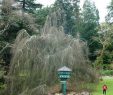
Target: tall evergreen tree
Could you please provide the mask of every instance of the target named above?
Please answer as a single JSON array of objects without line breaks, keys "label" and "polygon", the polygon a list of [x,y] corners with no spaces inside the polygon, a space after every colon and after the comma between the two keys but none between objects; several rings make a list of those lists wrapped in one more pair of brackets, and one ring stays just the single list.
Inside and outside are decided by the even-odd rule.
[{"label": "tall evergreen tree", "polygon": [[75,31],[73,35],[77,34],[76,33],[81,31],[81,19],[80,6],[80,0],[73,0],[73,5],[74,11],[75,21],[74,30],[75,28],[74,32]]},{"label": "tall evergreen tree", "polygon": [[109,23],[113,23],[113,0],[111,0],[111,2],[107,8],[108,8],[108,13],[106,17],[106,21]]},{"label": "tall evergreen tree", "polygon": [[83,13],[82,11],[83,15],[83,20],[82,24],[83,22],[83,27],[81,33],[80,31],[81,35],[81,38],[86,41],[87,41],[89,48],[91,56],[89,57],[94,57],[91,55],[93,55],[95,50],[97,49],[98,45],[97,46],[98,43],[94,40],[94,36],[95,38],[98,34],[97,31],[98,33],[99,19],[99,12],[94,3],[94,2],[89,1],[91,0],[85,0],[83,7]]},{"label": "tall evergreen tree", "polygon": [[30,13],[34,13],[34,12],[37,8],[41,8],[42,6],[42,4],[36,3],[36,0],[14,0],[21,3],[19,4],[22,4],[22,8],[25,12],[26,11]]},{"label": "tall evergreen tree", "polygon": [[63,19],[62,17],[63,21],[62,19],[63,23],[62,24],[64,28],[65,32],[66,33],[70,34],[74,36],[75,36],[76,32],[78,32],[78,25],[77,27],[79,19],[79,18],[80,4],[79,6],[80,1],[78,0],[58,0],[55,2],[55,6],[56,6],[58,10],[59,8],[64,12],[62,13]]}]

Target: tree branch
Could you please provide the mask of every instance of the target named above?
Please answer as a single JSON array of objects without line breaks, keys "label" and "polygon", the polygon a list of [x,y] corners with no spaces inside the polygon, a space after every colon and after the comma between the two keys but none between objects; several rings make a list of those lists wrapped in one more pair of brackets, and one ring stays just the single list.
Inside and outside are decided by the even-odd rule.
[{"label": "tree branch", "polygon": [[7,24],[4,29],[0,31],[0,35],[1,35],[9,28],[9,24]]},{"label": "tree branch", "polygon": [[7,43],[5,47],[0,51],[0,56],[4,50],[9,47],[9,43]]}]

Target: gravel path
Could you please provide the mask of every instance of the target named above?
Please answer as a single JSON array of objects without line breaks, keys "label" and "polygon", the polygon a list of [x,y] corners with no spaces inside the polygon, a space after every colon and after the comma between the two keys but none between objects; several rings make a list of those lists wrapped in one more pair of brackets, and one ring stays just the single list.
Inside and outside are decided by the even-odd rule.
[{"label": "gravel path", "polygon": [[102,76],[103,79],[113,79],[113,76]]},{"label": "gravel path", "polygon": [[[88,92],[84,92],[86,91],[79,93],[72,92],[69,94],[66,95],[90,95],[90,93]],[[57,95],[64,95],[62,94],[54,94]]]}]

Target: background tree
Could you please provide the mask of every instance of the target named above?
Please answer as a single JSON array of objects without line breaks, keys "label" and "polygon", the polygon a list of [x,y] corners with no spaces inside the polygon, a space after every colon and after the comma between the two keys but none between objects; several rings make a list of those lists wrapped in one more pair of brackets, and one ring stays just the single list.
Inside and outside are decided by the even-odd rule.
[{"label": "background tree", "polygon": [[16,6],[14,10],[14,6],[11,6],[14,4],[13,0],[3,0],[3,2],[1,4],[1,11],[0,28],[0,84],[4,84],[2,86],[3,88],[5,84],[4,83],[4,76],[6,76],[9,69],[9,67],[12,55],[11,50],[11,49],[13,46],[13,42],[14,42],[17,35],[20,31],[20,30],[25,29],[29,35],[32,35],[38,33],[37,25],[34,20],[35,20],[33,16],[31,14],[27,13],[24,12],[24,17],[23,14],[22,9],[16,9]]},{"label": "background tree", "polygon": [[74,16],[75,16],[74,20],[75,18],[74,23],[75,21],[74,25],[75,23],[74,27],[74,31],[73,35],[76,35],[77,32],[80,32],[82,27],[81,26],[82,19],[81,14],[80,10],[81,12],[80,5],[80,0],[73,0]]},{"label": "background tree", "polygon": [[108,5],[107,9],[108,7],[108,13],[106,17],[106,22],[111,23],[113,23],[113,0],[110,1],[112,2]]},{"label": "background tree", "polygon": [[104,69],[109,69],[113,67],[109,65],[112,65],[113,61],[112,58],[113,60],[113,48],[112,50],[113,44],[113,40],[112,42],[113,38],[113,32],[112,34],[113,28],[112,29],[113,25],[113,0],[111,0],[111,1],[107,8],[108,8],[108,13],[106,17],[106,23],[102,23],[100,27],[98,41],[100,44],[101,45],[100,52],[95,62],[97,65],[98,66],[99,65],[103,66]]},{"label": "background tree", "polygon": [[47,16],[53,11],[53,7],[46,7],[42,8],[38,10],[35,11],[36,22],[38,25],[39,30],[40,29],[44,26]]},{"label": "background tree", "polygon": [[39,9],[42,8],[42,4],[36,3],[36,0],[14,0],[21,3],[19,4],[22,4],[22,8],[25,12],[26,11],[30,13],[34,13],[35,10],[39,8]]},{"label": "background tree", "polygon": [[76,34],[79,30],[78,29],[78,28],[79,23],[78,25],[79,21],[78,23],[79,19],[80,14],[79,16],[80,8],[80,4],[79,6],[80,1],[78,0],[58,0],[55,2],[55,6],[58,10],[60,8],[62,11],[62,21],[61,19],[62,23],[63,28],[64,26],[65,33],[71,34],[71,35],[75,36]]},{"label": "background tree", "polygon": [[98,52],[98,56],[95,62],[95,64],[97,67],[101,67],[100,66],[104,68],[102,69],[110,69],[110,64],[112,63],[113,59],[113,51],[112,46],[113,48],[113,40],[112,42],[113,36],[113,31],[112,33],[113,29],[112,26],[113,28],[113,26],[110,25],[106,23],[102,23],[100,26],[99,32],[97,33],[99,33],[99,37],[97,37],[97,41],[100,43],[101,47],[99,51]]},{"label": "background tree", "polygon": [[93,38],[98,36],[98,32],[97,34],[98,30],[99,24],[99,14],[98,10],[95,5],[93,1],[92,3],[90,0],[85,0],[83,7],[83,13],[82,11],[83,17],[82,27],[82,31],[80,31],[80,33],[81,39],[82,39],[87,42],[89,48],[90,54],[90,56],[88,56],[92,59],[90,60],[94,60],[95,58],[94,52],[97,48],[98,50],[98,42],[96,42]]}]

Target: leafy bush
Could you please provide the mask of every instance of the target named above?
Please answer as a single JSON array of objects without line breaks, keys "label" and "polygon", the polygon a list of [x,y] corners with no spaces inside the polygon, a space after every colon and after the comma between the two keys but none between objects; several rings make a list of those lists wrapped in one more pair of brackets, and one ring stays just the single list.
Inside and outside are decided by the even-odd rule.
[{"label": "leafy bush", "polygon": [[113,75],[113,70],[105,70],[100,73],[104,76],[107,75],[108,76]]}]

